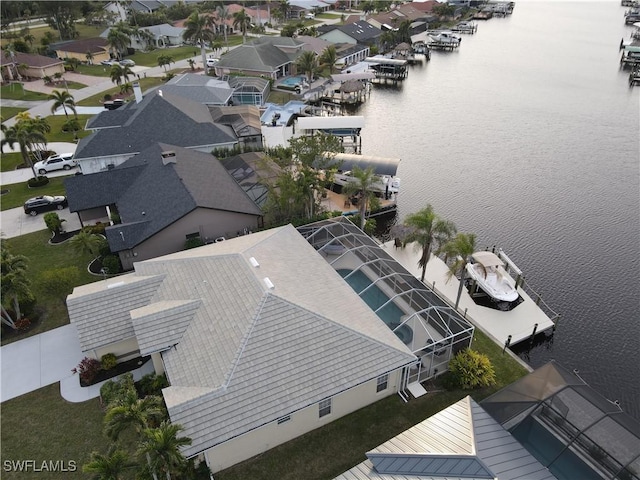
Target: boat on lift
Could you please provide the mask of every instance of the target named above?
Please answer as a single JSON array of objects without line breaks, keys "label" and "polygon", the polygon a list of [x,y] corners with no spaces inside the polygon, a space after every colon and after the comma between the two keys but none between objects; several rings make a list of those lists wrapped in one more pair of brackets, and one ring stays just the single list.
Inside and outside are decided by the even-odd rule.
[{"label": "boat on lift", "polygon": [[511,302],[516,301],[519,297],[517,290],[515,281],[507,272],[504,268],[504,263],[498,256],[491,252],[485,251],[480,251],[472,254],[471,259],[466,265],[466,271],[471,279],[488,295],[496,301],[505,302]]}]

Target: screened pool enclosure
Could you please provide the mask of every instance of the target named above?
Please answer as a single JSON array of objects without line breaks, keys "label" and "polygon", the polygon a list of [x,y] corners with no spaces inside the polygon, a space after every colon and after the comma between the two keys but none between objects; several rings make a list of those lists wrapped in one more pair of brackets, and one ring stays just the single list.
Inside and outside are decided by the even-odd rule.
[{"label": "screened pool enclosure", "polygon": [[375,241],[344,217],[339,217],[299,227],[298,230],[343,278],[360,297],[416,356],[418,360],[408,373],[406,383],[422,382],[447,371],[449,360],[459,351],[469,347],[473,336],[474,327],[464,319],[450,306],[397,262]]},{"label": "screened pool enclosure", "polygon": [[605,398],[589,386],[576,374],[568,371],[554,362],[550,362],[484,400],[480,404],[492,417],[508,430],[544,465],[560,480],[584,479],[640,480],[640,422],[622,411],[618,404]]}]

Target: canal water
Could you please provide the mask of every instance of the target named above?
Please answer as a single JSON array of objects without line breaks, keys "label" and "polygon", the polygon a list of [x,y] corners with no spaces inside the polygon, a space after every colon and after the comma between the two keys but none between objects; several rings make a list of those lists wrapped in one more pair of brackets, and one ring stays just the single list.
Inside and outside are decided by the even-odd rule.
[{"label": "canal water", "polygon": [[362,134],[364,154],[402,158],[398,174],[402,182],[399,204],[399,219],[431,203],[437,213],[456,224],[459,231],[476,233],[479,247],[498,245],[504,249],[547,303],[562,315],[552,342],[543,343],[520,355],[535,368],[554,358],[568,369],[578,369],[581,377],[610,400],[619,400],[624,410],[640,420],[640,118],[639,87],[628,87],[628,71],[619,70],[619,41],[630,38],[631,28],[625,26],[620,2],[558,2],[518,1],[512,15],[479,23],[477,34],[464,36],[460,48],[454,52],[434,52],[431,61],[412,67],[407,80],[399,87],[375,86],[368,101],[356,112],[366,118]]}]

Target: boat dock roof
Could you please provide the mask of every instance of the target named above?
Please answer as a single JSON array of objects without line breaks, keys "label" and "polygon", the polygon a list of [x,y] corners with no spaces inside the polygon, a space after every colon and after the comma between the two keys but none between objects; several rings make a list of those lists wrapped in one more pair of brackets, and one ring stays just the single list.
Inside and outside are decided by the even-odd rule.
[{"label": "boat dock roof", "polygon": [[356,154],[338,153],[333,156],[328,165],[339,164],[342,171],[353,170],[354,165],[362,169],[373,168],[375,174],[380,175],[386,175],[395,176],[397,171],[398,166],[401,160],[398,158],[391,158]]},{"label": "boat dock roof", "polygon": [[[540,333],[553,328],[555,324],[526,292],[519,286],[517,291],[524,301],[509,311],[502,311],[489,308],[476,304],[464,287],[462,291],[458,310],[466,313],[466,318],[500,344],[504,345],[510,335],[510,344],[514,345],[530,338],[534,330],[534,326],[537,325],[536,332]],[[457,278],[448,276],[449,268],[442,260],[432,255],[427,265],[425,277],[425,283],[434,286],[434,290],[451,304],[455,305],[460,283]],[[408,245],[404,248],[394,248],[393,240],[385,243],[388,253],[416,277],[420,279],[421,269],[418,265],[418,260],[421,252],[415,250],[412,245]]]}]

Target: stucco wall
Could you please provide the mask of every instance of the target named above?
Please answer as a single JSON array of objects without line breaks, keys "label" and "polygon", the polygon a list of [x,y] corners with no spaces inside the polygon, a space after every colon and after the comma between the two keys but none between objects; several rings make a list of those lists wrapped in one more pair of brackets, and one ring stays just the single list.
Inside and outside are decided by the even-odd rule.
[{"label": "stucco wall", "polygon": [[257,429],[228,441],[206,451],[205,455],[210,469],[215,473],[270,449],[335,420],[397,392],[399,387],[401,376],[401,369],[390,373],[387,389],[376,393],[377,378],[333,397],[331,414],[319,418],[319,407],[317,403],[290,415],[290,420],[280,424],[274,421]]},{"label": "stucco wall", "polygon": [[229,238],[234,237],[245,228],[255,230],[258,226],[258,217],[253,215],[202,208],[198,208],[131,250],[120,252],[120,257],[124,270],[132,269],[134,262],[140,261],[184,250],[187,234],[198,233],[203,241],[211,241],[222,236]]}]

